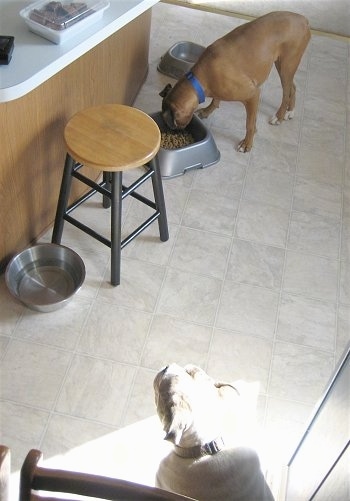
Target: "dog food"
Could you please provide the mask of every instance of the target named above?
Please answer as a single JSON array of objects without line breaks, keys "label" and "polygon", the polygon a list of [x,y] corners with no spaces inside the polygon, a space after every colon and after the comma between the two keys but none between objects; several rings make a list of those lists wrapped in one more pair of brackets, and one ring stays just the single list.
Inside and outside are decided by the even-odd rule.
[{"label": "dog food", "polygon": [[187,131],[167,131],[165,132],[161,132],[161,147],[165,149],[175,149],[182,148],[189,145],[194,143],[195,141],[192,134]]}]

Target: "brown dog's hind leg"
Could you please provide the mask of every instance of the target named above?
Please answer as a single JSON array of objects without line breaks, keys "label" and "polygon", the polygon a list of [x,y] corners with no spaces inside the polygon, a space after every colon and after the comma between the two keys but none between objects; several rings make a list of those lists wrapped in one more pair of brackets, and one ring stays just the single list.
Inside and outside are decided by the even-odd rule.
[{"label": "brown dog's hind leg", "polygon": [[207,118],[215,109],[219,108],[220,100],[218,100],[214,98],[208,106],[204,108],[199,109],[197,113],[200,118]]},{"label": "brown dog's hind leg", "polygon": [[301,59],[302,53],[298,52],[293,58],[291,55],[285,56],[276,60],[275,65],[279,75],[281,82],[283,92],[281,105],[275,115],[270,119],[269,123],[273,125],[280,125],[284,120],[288,120],[294,118],[294,112],[296,96],[296,87],[293,80]]}]

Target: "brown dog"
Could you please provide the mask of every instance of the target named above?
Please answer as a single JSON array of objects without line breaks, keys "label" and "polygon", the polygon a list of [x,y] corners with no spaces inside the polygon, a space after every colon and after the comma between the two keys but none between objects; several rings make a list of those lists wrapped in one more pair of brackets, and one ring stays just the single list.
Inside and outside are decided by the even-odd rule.
[{"label": "brown dog", "polygon": [[162,105],[162,112],[165,122],[171,129],[182,128],[187,126],[199,104],[207,97],[213,98],[211,104],[199,112],[200,118],[205,118],[219,106],[220,101],[241,101],[246,109],[246,137],[238,144],[238,151],[246,152],[251,149],[256,128],[256,122],[260,93],[259,88],[267,78],[274,62],[280,77],[283,91],[282,102],[275,116],[271,117],[270,124],[279,124],[284,120],[291,119],[294,113],[296,89],[293,79],[301,59],[310,39],[310,30],[308,20],[301,15],[290,12],[277,11],[268,14],[248,23],[243,24],[216,41],[205,50],[190,72],[179,80],[173,88],[169,84],[160,95],[164,97]]}]

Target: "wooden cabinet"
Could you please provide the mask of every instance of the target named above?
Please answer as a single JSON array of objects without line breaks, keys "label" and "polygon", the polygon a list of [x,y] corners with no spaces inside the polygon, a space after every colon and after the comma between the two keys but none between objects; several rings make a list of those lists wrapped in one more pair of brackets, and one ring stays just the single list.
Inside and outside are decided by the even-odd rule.
[{"label": "wooden cabinet", "polygon": [[[9,260],[14,254],[33,242],[53,224],[65,157],[65,149],[63,139],[63,130],[70,117],[76,112],[87,107],[104,103],[132,104],[147,74],[151,15],[151,9],[144,13],[38,87],[21,98],[5,103],[0,103],[0,135],[1,139],[0,160],[0,267],[2,271]],[[74,193],[75,198],[80,194],[78,185]]]}]

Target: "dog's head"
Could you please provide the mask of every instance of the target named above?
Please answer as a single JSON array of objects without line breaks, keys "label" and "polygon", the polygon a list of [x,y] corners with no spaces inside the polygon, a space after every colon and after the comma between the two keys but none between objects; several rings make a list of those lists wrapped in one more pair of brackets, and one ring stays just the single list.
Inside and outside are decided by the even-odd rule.
[{"label": "dog's head", "polygon": [[171,84],[167,84],[165,88],[158,94],[163,97],[162,106],[162,116],[164,121],[169,128],[173,130],[178,129],[184,129],[189,124],[198,105],[198,101],[196,95],[187,80],[188,79],[180,79],[173,88]]},{"label": "dog's head", "polygon": [[154,380],[154,387],[157,412],[166,434],[165,438],[177,445],[190,446],[201,444],[214,439],[220,435],[223,417],[226,406],[235,403],[239,392],[229,383],[216,382],[201,369],[193,365],[180,366],[176,364],[172,364],[159,371]]}]

